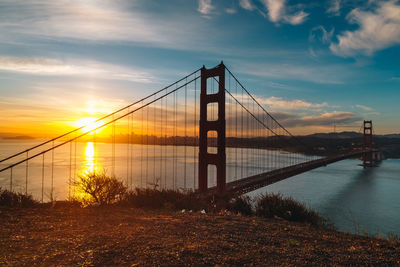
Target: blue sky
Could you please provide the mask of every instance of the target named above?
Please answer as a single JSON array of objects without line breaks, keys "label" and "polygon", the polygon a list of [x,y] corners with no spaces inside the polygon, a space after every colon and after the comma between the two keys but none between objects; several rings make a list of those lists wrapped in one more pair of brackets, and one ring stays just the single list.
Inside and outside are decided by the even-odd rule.
[{"label": "blue sky", "polygon": [[400,132],[400,104],[400,1],[354,0],[301,1],[287,0],[185,0],[155,1],[148,0],[28,1],[0,0],[0,101],[1,105],[0,132],[19,132],[43,126],[51,127],[63,122],[67,124],[81,117],[88,105],[95,105],[99,115],[116,109],[156,90],[202,66],[213,67],[222,60],[271,113],[291,115],[281,122],[297,133],[330,132],[334,121],[338,130],[359,130],[340,126],[359,125],[363,119],[373,119],[376,133],[389,133]]}]

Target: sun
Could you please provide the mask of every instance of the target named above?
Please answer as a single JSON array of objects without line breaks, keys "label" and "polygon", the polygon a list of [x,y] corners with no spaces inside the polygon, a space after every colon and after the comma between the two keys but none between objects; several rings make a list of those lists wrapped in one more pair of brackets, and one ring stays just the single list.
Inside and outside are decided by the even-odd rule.
[{"label": "sun", "polygon": [[77,126],[79,127],[83,127],[81,130],[81,131],[86,132],[90,132],[101,126],[103,124],[99,121],[100,122],[96,122],[96,118],[90,117],[84,117],[86,118],[82,118],[77,121]]}]

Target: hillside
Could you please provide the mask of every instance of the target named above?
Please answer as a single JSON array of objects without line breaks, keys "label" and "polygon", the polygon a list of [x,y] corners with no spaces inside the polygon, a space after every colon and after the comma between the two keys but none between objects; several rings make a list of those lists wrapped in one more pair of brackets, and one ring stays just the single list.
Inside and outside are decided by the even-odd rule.
[{"label": "hillside", "polygon": [[124,207],[111,206],[102,208],[83,208],[57,205],[53,208],[48,207],[19,209],[0,208],[0,265],[9,266],[55,265],[60,266],[131,266],[200,265],[205,266],[224,265],[228,266],[239,265],[277,266],[288,265],[381,265],[392,266],[400,264],[400,243],[396,241],[388,241],[349,234],[313,227],[303,224],[274,219],[261,219],[257,217],[243,217],[238,215],[189,213],[162,211],[147,211]]}]

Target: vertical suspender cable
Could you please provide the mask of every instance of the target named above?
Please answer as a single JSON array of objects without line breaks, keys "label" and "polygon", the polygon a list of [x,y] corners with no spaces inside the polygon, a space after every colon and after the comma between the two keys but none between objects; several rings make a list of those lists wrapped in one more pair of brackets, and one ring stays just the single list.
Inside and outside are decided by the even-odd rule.
[{"label": "vertical suspender cable", "polygon": [[[196,188],[196,165],[197,167],[196,160],[196,156],[197,138],[197,128],[196,126],[198,122],[197,121],[197,82],[197,78],[195,81],[194,100],[194,137],[193,135],[194,140],[193,149],[193,165],[194,163],[193,170],[193,188],[194,192]],[[197,76],[196,74],[195,76]]]},{"label": "vertical suspender cable", "polygon": [[[115,140],[116,142],[115,137],[115,122],[113,122],[112,127],[112,176],[115,177]],[[113,115],[113,119],[114,121],[114,117]]]},{"label": "vertical suspender cable", "polygon": [[[76,180],[76,176],[77,162],[77,139],[75,139],[74,142],[74,169],[73,182],[74,184]],[[73,194],[75,194],[75,187],[73,187]],[[75,136],[76,138],[76,134],[75,132]]]},{"label": "vertical suspender cable", "polygon": [[[141,109],[141,134],[140,155],[140,187],[143,188],[143,155],[144,137],[144,109]],[[143,105],[143,100],[141,104]]]},{"label": "vertical suspender cable", "polygon": [[44,159],[45,155],[43,152],[42,156],[43,154],[42,159],[42,179],[41,190],[42,188],[41,197],[41,201],[43,204],[44,194]]},{"label": "vertical suspender cable", "polygon": [[[130,116],[127,116],[127,133],[126,146],[127,144],[126,152],[127,150],[126,159],[126,185],[129,189],[129,158],[130,150],[129,152],[130,146]],[[129,112],[129,106],[128,108],[128,114]]]},{"label": "vertical suspender cable", "polygon": [[[184,189],[186,190],[187,185],[186,184],[187,177],[186,176],[186,170],[187,166],[186,165],[187,147],[187,85],[185,85],[185,103],[184,112],[185,116],[184,121]],[[185,84],[187,84],[187,79],[186,77]]]},{"label": "vertical suspender cable", "polygon": [[134,144],[134,139],[133,141],[134,135],[134,130],[133,132],[134,126],[134,115],[135,114],[131,113],[131,122],[130,139],[130,174],[130,187],[132,191],[133,187],[133,158],[134,152],[133,154]]},{"label": "vertical suspender cable", "polygon": [[149,160],[149,154],[148,156],[149,150],[149,110],[150,106],[149,105],[146,109],[146,166],[145,173],[146,189],[148,186],[148,178]]},{"label": "vertical suspender cable", "polygon": [[51,198],[51,202],[55,201],[54,200],[54,190],[53,192],[54,188],[54,140],[52,143],[53,150],[52,148],[52,157],[51,174],[51,195],[50,193]]},{"label": "vertical suspender cable", "polygon": [[[168,136],[169,127],[168,127],[169,125],[167,121],[167,118],[169,118],[168,102],[168,96],[166,96],[165,99],[164,104],[165,102],[165,114],[164,118],[165,122],[164,125],[165,129],[164,136],[164,144],[165,142],[164,149],[164,184],[166,189],[167,187],[167,176],[168,178],[167,171],[167,160],[169,159],[168,152],[169,145],[167,136]],[[168,89],[166,89],[166,93],[168,93]]]},{"label": "vertical suspender cable", "polygon": [[[155,187],[156,185],[156,150],[155,144],[156,138],[156,104],[154,104],[153,111],[153,132],[152,136],[153,154],[153,183]],[[156,95],[155,98],[156,100]]]},{"label": "vertical suspender cable", "polygon": [[[238,164],[238,147],[239,145],[237,140],[239,139],[238,136],[238,105],[239,104],[235,103],[235,137],[237,137],[235,143],[236,141],[235,148],[235,180],[239,179],[238,178],[237,174]],[[235,82],[235,97],[238,97],[237,86],[237,82]]]},{"label": "vertical suspender cable", "polygon": [[26,170],[25,177],[26,175],[25,180],[25,195],[28,195],[28,170],[29,166],[28,163],[28,159],[29,155],[27,154],[29,153],[27,150],[26,155],[26,159],[27,157],[26,164]]},{"label": "vertical suspender cable", "polygon": [[69,175],[68,192],[68,199],[71,200],[71,193],[72,177],[72,142],[70,142],[70,154],[69,171]]}]

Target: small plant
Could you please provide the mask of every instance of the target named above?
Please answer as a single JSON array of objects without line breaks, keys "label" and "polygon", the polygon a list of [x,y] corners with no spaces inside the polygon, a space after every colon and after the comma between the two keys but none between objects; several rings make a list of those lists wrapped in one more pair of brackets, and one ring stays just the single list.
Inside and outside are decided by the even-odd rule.
[{"label": "small plant", "polygon": [[233,211],[231,212],[239,213],[246,216],[250,216],[253,215],[253,211],[252,202],[251,198],[248,196],[241,196],[239,197],[234,198],[229,202],[228,206],[228,210]]},{"label": "small plant", "polygon": [[279,217],[291,221],[305,222],[309,223],[313,225],[322,226],[330,226],[327,221],[317,213],[307,208],[303,204],[298,202],[291,198],[284,198],[279,194],[267,194],[261,196],[258,200],[256,204],[256,214],[257,216],[273,218],[271,217]]},{"label": "small plant", "polygon": [[72,200],[76,200],[80,202],[85,206],[96,204],[101,205],[114,203],[119,201],[123,198],[127,191],[127,188],[121,181],[114,177],[107,176],[104,170],[102,173],[92,172],[81,175],[79,175],[77,181],[73,182],[73,186],[75,187],[76,191],[75,195]]},{"label": "small plant", "polygon": [[0,206],[13,207],[31,207],[35,206],[39,204],[36,200],[34,200],[32,196],[19,193],[12,192],[7,190],[2,190],[0,186]]}]

